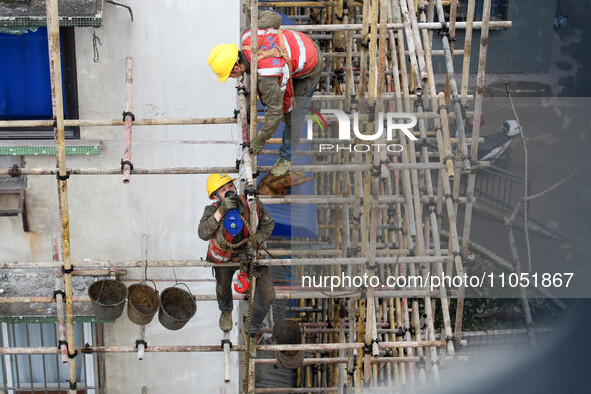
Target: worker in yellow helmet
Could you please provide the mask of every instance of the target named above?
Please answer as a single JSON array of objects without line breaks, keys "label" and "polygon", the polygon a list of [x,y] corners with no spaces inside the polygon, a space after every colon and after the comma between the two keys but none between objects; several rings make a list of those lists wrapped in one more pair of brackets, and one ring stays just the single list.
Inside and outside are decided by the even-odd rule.
[{"label": "worker in yellow helmet", "polygon": [[[299,142],[303,122],[313,94],[319,81],[324,64],[323,56],[317,44],[304,34],[288,30],[279,30],[281,23],[281,15],[271,11],[262,11],[259,16],[257,71],[258,75],[257,89],[261,100],[267,107],[264,122],[260,130],[250,143],[250,152],[257,154],[261,153],[265,143],[276,131],[281,120],[285,117],[285,127],[278,160],[272,168],[271,174],[278,176],[287,172],[291,164],[292,156]],[[208,63],[221,82],[225,82],[229,78],[239,78],[245,73],[250,74],[251,45],[251,31],[247,30],[242,36],[242,51],[235,44],[222,44],[214,47],[209,56]]]},{"label": "worker in yellow helmet", "polygon": [[[274,227],[274,221],[260,200],[256,197],[256,212],[251,212],[244,196],[236,194],[235,179],[225,174],[216,173],[209,176],[206,185],[208,197],[215,201],[210,205],[206,206],[198,227],[198,234],[201,239],[209,242],[206,260],[218,264],[214,269],[216,281],[216,294],[219,308],[221,312],[219,323],[220,328],[224,331],[231,331],[233,325],[232,318],[233,303],[232,298],[232,279],[237,267],[229,266],[224,263],[233,262],[239,262],[241,254],[256,255],[257,248],[271,235]],[[265,317],[275,298],[275,294],[272,281],[267,266],[259,266],[254,270],[257,277],[251,329],[252,336],[261,329]],[[256,215],[257,228],[253,235],[250,226],[250,218],[252,214]]]}]

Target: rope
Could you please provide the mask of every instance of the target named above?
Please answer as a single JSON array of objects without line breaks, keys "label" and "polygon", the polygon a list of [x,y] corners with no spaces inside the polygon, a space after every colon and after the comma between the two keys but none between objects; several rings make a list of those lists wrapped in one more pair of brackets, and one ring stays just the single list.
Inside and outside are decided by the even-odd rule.
[{"label": "rope", "polygon": [[249,383],[251,378],[255,377],[251,375],[250,367],[251,361],[251,357],[257,355],[252,354],[255,349],[255,339],[251,333],[252,325],[252,316],[256,279],[254,276],[254,257],[252,257],[248,264],[249,264],[248,275],[249,282],[248,297],[248,307],[247,328],[246,332],[247,336],[246,341],[246,353],[244,359],[244,368],[245,372],[244,374],[245,378],[243,381],[243,392],[248,394]]}]

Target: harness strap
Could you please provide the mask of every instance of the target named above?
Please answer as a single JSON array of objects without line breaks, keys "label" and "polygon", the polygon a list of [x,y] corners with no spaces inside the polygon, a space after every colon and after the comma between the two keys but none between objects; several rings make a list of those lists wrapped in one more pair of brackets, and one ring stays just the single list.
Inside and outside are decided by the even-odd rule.
[{"label": "harness strap", "polygon": [[[275,47],[270,50],[261,50],[260,45],[258,46],[257,55],[260,59],[268,57],[282,57],[288,66],[289,72],[289,77],[288,82],[291,88],[292,98],[294,97],[295,93],[293,87],[292,76],[293,78],[293,66],[286,47],[285,44],[285,38],[282,30],[277,30],[277,34],[279,38],[279,47]],[[258,43],[259,44],[263,41],[268,32],[269,29],[266,29]],[[252,52],[250,44],[245,46],[243,46],[242,50],[247,50]],[[293,108],[296,108],[295,100],[292,100]],[[251,39],[252,41],[252,34]]]}]

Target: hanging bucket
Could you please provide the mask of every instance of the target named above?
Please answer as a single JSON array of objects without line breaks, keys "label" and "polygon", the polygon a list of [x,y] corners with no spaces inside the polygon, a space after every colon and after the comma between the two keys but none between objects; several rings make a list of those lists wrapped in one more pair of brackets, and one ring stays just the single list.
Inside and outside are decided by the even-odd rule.
[{"label": "hanging bucket", "polygon": [[154,288],[146,285],[144,281],[139,283],[129,286],[128,306],[127,310],[129,319],[134,323],[140,325],[147,325],[153,318],[153,317],[158,310],[160,302],[154,281]]},{"label": "hanging bucket", "polygon": [[[161,324],[166,328],[170,330],[180,330],[195,314],[197,309],[195,299],[191,292],[174,286],[177,284],[162,291],[160,298],[160,307],[158,317]],[[183,283],[181,284],[185,285],[189,291],[189,288]]]},{"label": "hanging bucket", "polygon": [[122,314],[126,299],[128,295],[127,287],[119,280],[105,279],[96,281],[88,287],[88,294],[91,300],[92,306],[96,317],[102,320],[109,321],[116,320]]}]

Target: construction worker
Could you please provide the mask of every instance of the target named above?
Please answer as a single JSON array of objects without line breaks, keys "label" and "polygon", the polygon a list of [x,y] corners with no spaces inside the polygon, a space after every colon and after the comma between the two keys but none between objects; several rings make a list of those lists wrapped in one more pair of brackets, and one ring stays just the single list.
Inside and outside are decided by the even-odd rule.
[{"label": "construction worker", "polygon": [[[198,234],[200,238],[209,242],[206,261],[220,264],[214,268],[216,281],[216,292],[218,304],[221,314],[219,321],[220,328],[224,331],[231,331],[233,325],[232,318],[233,301],[232,296],[232,279],[237,267],[224,265],[224,263],[241,261],[241,254],[243,263],[246,256],[255,256],[258,246],[264,242],[272,233],[274,226],[274,221],[260,200],[256,199],[256,212],[250,212],[245,196],[236,194],[235,179],[225,174],[216,173],[209,176],[206,185],[207,192],[210,199],[215,200],[213,204],[206,206],[198,227]],[[267,266],[258,266],[255,271],[256,285],[251,330],[253,334],[260,330],[269,309],[275,298],[275,293],[269,271]],[[257,216],[257,226],[254,236],[250,230],[250,217],[253,213]]]},{"label": "construction worker", "polygon": [[[271,11],[262,11],[259,16],[258,46],[258,61],[257,65],[258,79],[257,87],[260,99],[267,107],[264,122],[260,130],[250,143],[250,151],[255,154],[260,154],[267,140],[275,133],[283,116],[286,120],[278,159],[272,169],[271,174],[277,176],[282,175],[289,170],[293,153],[298,145],[304,118],[321,75],[324,64],[323,56],[317,44],[304,34],[287,30],[279,30],[281,23],[281,15]],[[242,36],[242,51],[233,44],[222,44],[217,46],[210,52],[208,63],[221,82],[225,82],[229,77],[237,78],[246,73],[250,74],[251,45],[251,31],[247,30]]]}]

